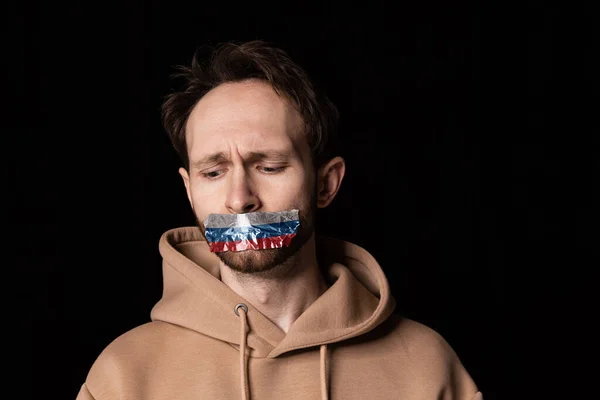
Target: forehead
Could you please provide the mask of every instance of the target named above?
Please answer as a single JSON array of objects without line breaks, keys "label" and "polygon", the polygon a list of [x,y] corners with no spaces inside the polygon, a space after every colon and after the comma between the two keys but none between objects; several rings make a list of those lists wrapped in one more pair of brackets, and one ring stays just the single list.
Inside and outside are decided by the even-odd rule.
[{"label": "forehead", "polygon": [[261,150],[293,148],[300,149],[307,142],[304,132],[304,125],[301,116],[287,99],[278,95],[269,83],[256,80],[222,84],[209,92],[199,101],[190,114],[186,128],[186,138],[190,160],[198,159],[212,153],[231,151],[234,146],[236,151],[249,152]]}]

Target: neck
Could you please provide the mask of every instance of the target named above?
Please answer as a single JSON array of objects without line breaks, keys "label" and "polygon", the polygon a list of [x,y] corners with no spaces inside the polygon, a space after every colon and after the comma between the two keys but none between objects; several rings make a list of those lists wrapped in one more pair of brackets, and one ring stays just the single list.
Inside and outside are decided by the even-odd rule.
[{"label": "neck", "polygon": [[259,311],[286,333],[292,324],[328,287],[320,271],[316,258],[314,235],[297,253],[283,264],[276,267],[266,273],[252,274],[238,272],[221,263],[220,269],[222,281],[239,295],[247,300]]}]

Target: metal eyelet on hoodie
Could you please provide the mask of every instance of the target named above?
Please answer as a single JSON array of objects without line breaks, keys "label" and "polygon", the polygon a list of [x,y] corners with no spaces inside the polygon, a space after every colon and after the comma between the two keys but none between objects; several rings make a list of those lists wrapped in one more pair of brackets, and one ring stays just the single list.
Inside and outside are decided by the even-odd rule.
[{"label": "metal eyelet on hoodie", "polygon": [[238,309],[241,307],[244,311],[247,315],[248,313],[248,308],[246,304],[242,303],[239,303],[235,305],[234,310],[235,313],[238,317],[239,315]]}]

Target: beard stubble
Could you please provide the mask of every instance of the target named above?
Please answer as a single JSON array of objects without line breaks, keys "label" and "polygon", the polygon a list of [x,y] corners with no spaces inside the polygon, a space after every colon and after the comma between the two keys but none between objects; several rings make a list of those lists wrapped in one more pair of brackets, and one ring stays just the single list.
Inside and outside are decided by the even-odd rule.
[{"label": "beard stubble", "polygon": [[[296,234],[292,239],[290,245],[279,248],[271,249],[217,252],[215,253],[223,263],[236,272],[247,274],[253,274],[264,273],[272,270],[280,266],[288,264],[292,258],[308,241],[312,236],[315,230],[316,201],[315,196],[311,196],[310,201],[299,208],[299,219],[300,223]],[[206,241],[205,230],[203,225],[196,216],[196,221],[203,237]]]}]

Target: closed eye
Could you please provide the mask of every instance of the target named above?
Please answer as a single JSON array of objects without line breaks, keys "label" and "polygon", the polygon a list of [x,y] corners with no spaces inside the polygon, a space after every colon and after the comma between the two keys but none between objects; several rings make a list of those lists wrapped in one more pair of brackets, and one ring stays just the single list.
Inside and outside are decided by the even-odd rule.
[{"label": "closed eye", "polygon": [[269,174],[275,174],[281,172],[287,168],[286,166],[276,167],[270,167],[260,166],[256,168],[263,172]]},{"label": "closed eye", "polygon": [[223,169],[218,169],[220,170],[215,170],[207,172],[202,172],[201,174],[204,178],[209,179],[215,179],[222,175],[224,171]]}]

